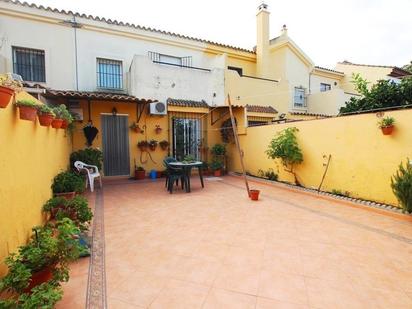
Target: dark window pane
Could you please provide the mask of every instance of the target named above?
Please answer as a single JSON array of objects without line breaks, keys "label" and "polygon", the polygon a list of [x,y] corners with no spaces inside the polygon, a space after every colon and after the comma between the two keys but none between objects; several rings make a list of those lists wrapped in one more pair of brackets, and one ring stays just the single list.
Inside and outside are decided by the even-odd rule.
[{"label": "dark window pane", "polygon": [[123,83],[122,62],[120,61],[98,58],[97,61],[97,85],[99,88],[114,89],[123,89],[122,81]]},{"label": "dark window pane", "polygon": [[27,48],[13,47],[13,72],[22,76],[23,80],[28,81],[45,82],[45,54],[43,50],[29,49]]}]

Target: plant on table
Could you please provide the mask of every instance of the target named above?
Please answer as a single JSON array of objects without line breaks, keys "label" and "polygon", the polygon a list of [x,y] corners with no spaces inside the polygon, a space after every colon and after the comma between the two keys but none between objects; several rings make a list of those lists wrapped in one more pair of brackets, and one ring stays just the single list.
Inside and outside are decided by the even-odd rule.
[{"label": "plant on table", "polygon": [[80,161],[87,164],[91,165],[95,165],[100,170],[102,169],[103,155],[102,151],[96,148],[92,148],[91,147],[80,150],[71,153],[70,158],[70,164],[71,168],[75,171],[74,163],[77,161]]},{"label": "plant on table", "polygon": [[80,193],[84,192],[85,188],[85,181],[83,177],[75,173],[68,171],[62,172],[55,176],[51,187],[54,194],[57,195],[63,195],[69,193],[73,197],[76,193]]},{"label": "plant on table", "polygon": [[408,158],[404,167],[401,161],[398,170],[395,175],[391,178],[391,187],[395,195],[404,211],[411,213],[412,211],[412,167],[411,163]]},{"label": "plant on table", "polygon": [[283,165],[285,170],[293,175],[295,180],[295,183],[299,185],[294,168],[298,164],[303,163],[303,155],[301,150],[297,141],[296,134],[299,130],[295,127],[291,127],[278,132],[276,135],[271,141],[265,153],[267,154],[268,158],[274,159],[278,158],[281,159]]},{"label": "plant on table", "polygon": [[187,155],[184,157],[182,162],[185,163],[192,163],[197,161],[195,157],[192,155]]},{"label": "plant on table", "polygon": [[378,124],[379,127],[382,131],[384,135],[390,135],[392,132],[394,127],[395,119],[392,117],[390,117],[388,116],[379,121]]},{"label": "plant on table", "polygon": [[15,104],[19,109],[20,119],[25,120],[34,121],[36,120],[37,108],[38,105],[36,101],[29,99],[20,99],[22,100],[18,100]]}]

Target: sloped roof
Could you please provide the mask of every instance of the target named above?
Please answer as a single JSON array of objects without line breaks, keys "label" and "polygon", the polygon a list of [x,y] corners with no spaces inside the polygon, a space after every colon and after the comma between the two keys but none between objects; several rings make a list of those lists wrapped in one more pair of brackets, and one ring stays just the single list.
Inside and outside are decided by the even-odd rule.
[{"label": "sloped roof", "polygon": [[252,105],[251,105],[246,105],[246,108],[247,112],[256,113],[270,113],[274,114],[279,112],[274,108],[271,106]]},{"label": "sloped roof", "polygon": [[346,73],[338,71],[331,69],[323,67],[317,66],[314,67],[317,69],[327,71],[334,73],[336,73],[344,75]]},{"label": "sloped roof", "polygon": [[392,73],[388,75],[396,77],[407,76],[412,75],[410,72],[405,70],[401,68],[396,66],[384,65],[379,65],[361,64],[353,63],[346,60],[339,62],[339,64],[346,65],[360,66],[367,67],[386,68],[392,69]]},{"label": "sloped roof", "polygon": [[102,22],[112,25],[129,27],[132,28],[145,31],[153,32],[166,35],[175,37],[199,42],[213,45],[221,47],[254,54],[255,52],[251,50],[244,48],[234,46],[216,42],[208,40],[189,36],[167,31],[157,29],[143,26],[131,23],[119,21],[97,16],[89,15],[82,13],[58,9],[32,3],[23,2],[15,0],[0,0],[0,2],[10,3],[21,6],[33,8],[45,11],[83,18],[95,21]]},{"label": "sloped roof", "polygon": [[147,99],[143,99],[130,95],[117,93],[99,92],[80,91],[64,90],[57,90],[47,89],[44,96],[49,97],[53,97],[83,99],[95,100],[112,101],[133,102],[144,103],[148,103],[155,102],[158,100]]},{"label": "sloped roof", "polygon": [[206,102],[205,100],[199,101],[190,100],[180,99],[168,98],[167,100],[167,104],[171,106],[189,107],[208,108],[209,108],[209,106]]}]

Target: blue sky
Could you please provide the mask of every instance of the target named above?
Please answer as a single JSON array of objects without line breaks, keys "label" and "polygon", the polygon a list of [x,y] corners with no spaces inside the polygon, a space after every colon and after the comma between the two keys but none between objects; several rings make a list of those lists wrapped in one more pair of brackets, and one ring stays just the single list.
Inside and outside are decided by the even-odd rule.
[{"label": "blue sky", "polygon": [[[412,0],[348,0],[342,1],[328,0],[267,0],[271,14],[271,37],[278,35],[283,24],[287,25],[289,35],[317,65],[331,67],[338,61],[347,60],[358,63],[402,66],[412,60]],[[199,1],[191,0],[144,0],[118,0],[114,1],[78,0],[36,0],[35,3],[134,23],[242,47],[250,49],[255,45],[256,36],[255,17],[259,0],[217,0]]]}]

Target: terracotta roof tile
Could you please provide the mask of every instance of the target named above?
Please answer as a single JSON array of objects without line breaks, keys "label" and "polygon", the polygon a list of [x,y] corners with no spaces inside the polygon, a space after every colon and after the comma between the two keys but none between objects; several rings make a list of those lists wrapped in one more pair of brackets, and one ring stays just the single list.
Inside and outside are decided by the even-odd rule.
[{"label": "terracotta roof tile", "polygon": [[298,112],[290,112],[291,115],[296,115],[309,116],[322,117],[326,118],[335,117],[332,115],[322,114],[318,113],[314,113]]},{"label": "terracotta roof tile", "polygon": [[246,105],[246,108],[247,112],[260,113],[270,113],[274,114],[279,112],[274,108],[271,106],[250,105]]},{"label": "terracotta roof tile", "polygon": [[[378,65],[362,64],[358,64],[350,62],[345,60],[346,61],[340,62],[338,63],[341,64],[346,65],[361,66],[372,67],[383,68],[387,68],[395,70],[399,73],[402,73],[401,75],[403,76],[407,76],[411,75],[411,73],[401,68],[396,66],[382,65]],[[401,74],[397,74],[399,75]]]},{"label": "terracotta roof tile", "polygon": [[229,45],[208,40],[193,37],[162,30],[157,29],[120,21],[109,19],[103,17],[88,15],[81,13],[70,11],[62,10],[32,3],[31,4],[26,2],[7,0],[0,0],[2,2],[10,3],[18,5],[42,10],[66,15],[74,16],[91,20],[102,22],[113,25],[129,27],[135,29],[153,32],[185,39],[199,42],[240,51],[255,54],[255,52],[251,50],[239,47]]},{"label": "terracotta roof tile", "polygon": [[117,93],[97,92],[80,91],[64,90],[55,90],[47,89],[44,96],[49,97],[54,97],[75,98],[79,99],[102,100],[115,101],[130,102],[134,102],[149,103],[154,102],[157,100],[145,99],[140,99],[134,96],[130,95]]},{"label": "terracotta roof tile", "polygon": [[209,108],[209,105],[204,100],[200,101],[188,100],[180,99],[168,98],[167,100],[167,104],[171,106],[191,107],[208,108]]},{"label": "terracotta roof tile", "polygon": [[331,69],[323,67],[317,66],[314,67],[317,69],[323,70],[335,73],[343,74],[343,75],[346,73],[338,71]]}]

